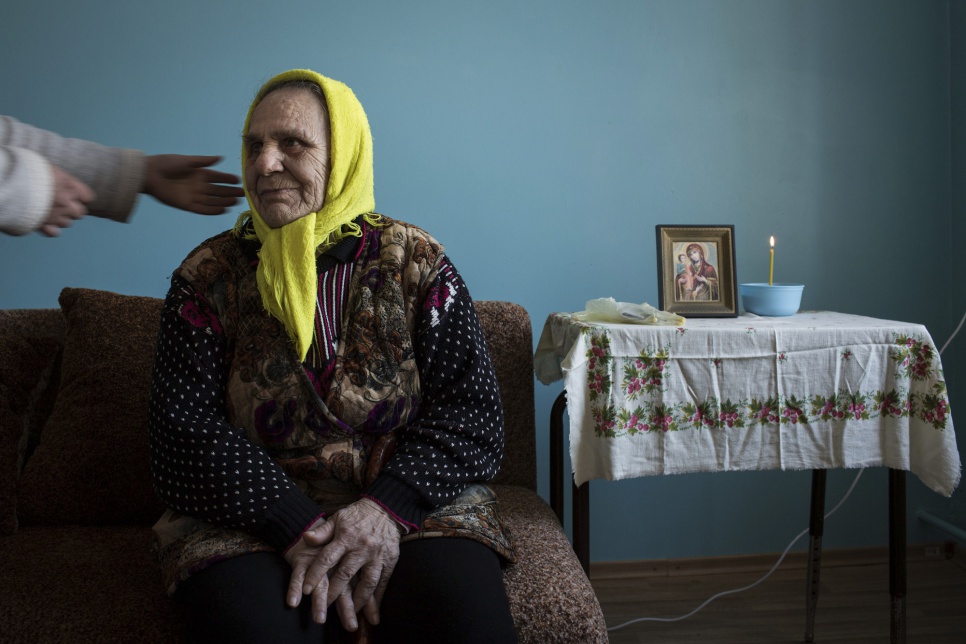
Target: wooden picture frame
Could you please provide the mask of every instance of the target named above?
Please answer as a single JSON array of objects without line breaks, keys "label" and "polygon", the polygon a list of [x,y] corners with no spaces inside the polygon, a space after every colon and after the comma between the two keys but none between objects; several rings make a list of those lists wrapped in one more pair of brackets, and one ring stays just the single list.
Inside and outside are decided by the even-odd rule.
[{"label": "wooden picture frame", "polygon": [[734,225],[705,226],[697,225],[657,225],[658,294],[661,309],[686,317],[737,317],[738,313],[735,259]]}]

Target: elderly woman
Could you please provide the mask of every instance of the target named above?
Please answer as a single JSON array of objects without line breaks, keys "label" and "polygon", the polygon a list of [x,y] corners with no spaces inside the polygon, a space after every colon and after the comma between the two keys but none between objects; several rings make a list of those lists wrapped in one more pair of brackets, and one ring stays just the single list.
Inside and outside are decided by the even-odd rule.
[{"label": "elderly woman", "polygon": [[272,79],[256,94],[243,130],[242,164],[249,207],[234,229],[206,241],[191,253],[174,274],[163,312],[152,381],[150,411],[151,463],[156,491],[169,509],[155,527],[158,555],[169,591],[184,605],[191,636],[202,641],[261,642],[336,641],[374,625],[378,642],[515,642],[501,568],[514,557],[491,491],[481,483],[497,474],[503,449],[503,416],[496,380],[467,288],[440,244],[422,229],[374,213],[371,135],[364,111],[349,87],[308,70],[291,70]]}]

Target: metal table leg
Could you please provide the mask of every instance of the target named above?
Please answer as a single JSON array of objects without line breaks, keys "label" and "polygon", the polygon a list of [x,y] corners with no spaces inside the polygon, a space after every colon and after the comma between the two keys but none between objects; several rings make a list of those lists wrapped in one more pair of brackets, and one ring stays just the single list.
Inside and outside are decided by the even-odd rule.
[{"label": "metal table leg", "polygon": [[589,481],[579,486],[573,484],[573,547],[585,573],[589,576]]},{"label": "metal table leg", "polygon": [[[550,505],[562,526],[564,521],[563,480],[564,476],[563,457],[563,413],[566,407],[566,392],[562,391],[552,404],[550,423]],[[573,548],[584,571],[589,577],[589,482],[579,486],[573,485],[572,503],[573,525]]]},{"label": "metal table leg", "polygon": [[808,560],[806,594],[806,621],[804,642],[814,642],[814,624],[819,592],[821,564],[821,553],[824,524],[826,485],[827,470],[812,470],[811,506],[810,511]]},{"label": "metal table leg", "polygon": [[566,392],[562,391],[555,400],[551,408],[550,425],[550,452],[549,456],[550,482],[550,505],[563,527],[564,521],[564,497],[563,493],[564,485],[564,452],[563,413],[566,406]]},{"label": "metal table leg", "polygon": [[890,640],[891,644],[906,644],[906,601],[907,579],[906,544],[906,474],[904,470],[889,469],[889,529],[890,587],[891,607]]}]

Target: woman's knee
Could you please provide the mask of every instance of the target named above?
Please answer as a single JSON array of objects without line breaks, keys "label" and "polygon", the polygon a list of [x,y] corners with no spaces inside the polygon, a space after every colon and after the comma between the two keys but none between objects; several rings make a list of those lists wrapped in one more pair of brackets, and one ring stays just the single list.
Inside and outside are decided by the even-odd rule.
[{"label": "woman's knee", "polygon": [[515,642],[516,638],[503,580],[500,559],[490,548],[471,540],[458,538],[429,538],[402,543],[398,562],[380,607],[381,625],[378,632],[380,640],[388,642],[431,641],[437,642],[484,643]]},{"label": "woman's knee", "polygon": [[299,607],[290,608],[285,600],[291,569],[281,556],[274,553],[255,553],[236,557],[215,564],[182,582],[175,594],[186,617],[188,640],[200,642],[311,642],[318,644],[324,641],[324,627],[312,621],[307,598]]}]

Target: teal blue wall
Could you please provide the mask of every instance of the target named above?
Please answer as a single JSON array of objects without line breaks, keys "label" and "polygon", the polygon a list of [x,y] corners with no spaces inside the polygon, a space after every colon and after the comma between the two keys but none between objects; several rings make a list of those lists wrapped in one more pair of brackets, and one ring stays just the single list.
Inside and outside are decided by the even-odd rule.
[{"label": "teal blue wall", "polygon": [[[954,241],[964,241],[962,119],[951,160],[951,70],[963,81],[963,49],[950,47],[950,28],[962,34],[962,2],[941,0],[731,0],[403,2],[376,0],[334,3],[317,0],[168,0],[164,2],[33,0],[6,7],[0,27],[0,112],[70,135],[153,152],[218,153],[227,158],[220,167],[237,173],[240,126],[251,95],[267,77],[285,68],[308,66],[349,83],[366,106],[375,136],[377,209],[423,226],[443,241],[477,299],[512,299],[529,309],[537,334],[548,312],[581,310],[589,298],[606,297],[656,303],[655,224],[735,224],[738,281],[762,281],[767,273],[767,236],[777,236],[776,280],[805,282],[804,306],[925,323],[941,345],[966,307],[962,281],[951,281]],[[676,476],[593,484],[592,558],[597,561],[780,551],[806,524],[809,474],[764,472]],[[166,209],[147,199],[127,226],[87,218],[58,239],[0,237],[0,308],[55,306],[61,287],[80,286],[162,297],[175,264],[200,240],[232,225],[232,216],[206,219]],[[847,507],[826,526],[829,547],[885,544],[887,537],[884,471],[866,473]],[[559,388],[536,385],[541,477],[546,478],[547,416]],[[909,477],[910,514],[919,509],[950,513],[956,506]],[[829,505],[843,493],[854,474],[831,472]],[[910,540],[941,539],[910,518]],[[966,369],[949,363],[947,371],[966,379]]]}]

